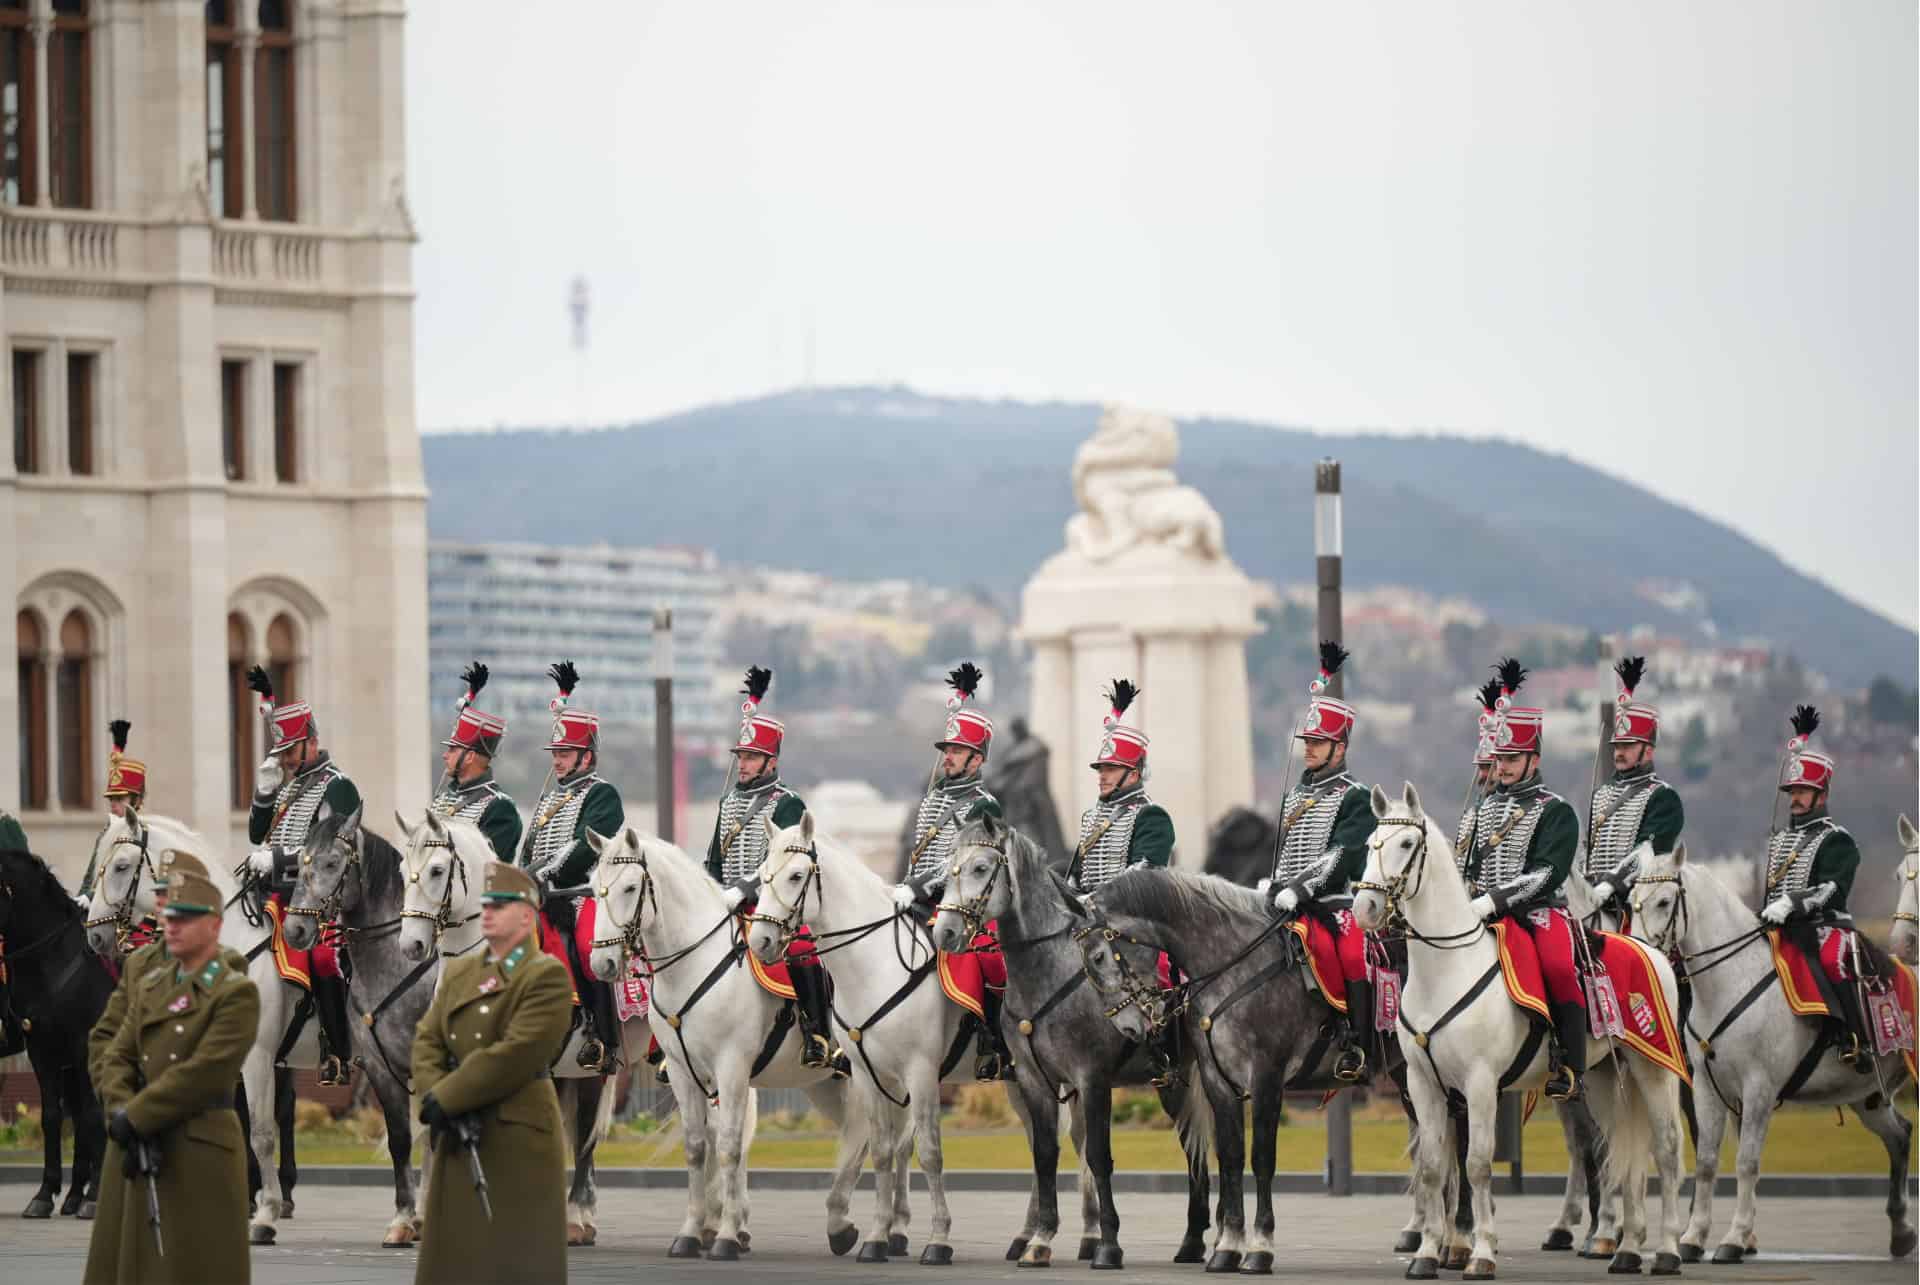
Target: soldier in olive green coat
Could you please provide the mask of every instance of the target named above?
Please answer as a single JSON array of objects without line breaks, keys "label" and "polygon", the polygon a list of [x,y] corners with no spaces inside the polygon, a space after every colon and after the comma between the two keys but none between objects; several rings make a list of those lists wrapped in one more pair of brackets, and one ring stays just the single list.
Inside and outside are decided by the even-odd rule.
[{"label": "soldier in olive green coat", "polygon": [[[418,1026],[411,1059],[414,1088],[423,1098],[420,1118],[432,1130],[432,1154],[416,1282],[563,1282],[566,1274],[566,1155],[560,1110],[548,1069],[571,1025],[571,985],[565,965],[540,951],[536,931],[538,892],[532,878],[518,866],[490,862],[481,921],[488,949],[448,963],[431,1008]],[[478,1124],[480,1165],[488,1186],[491,1219],[479,1202],[467,1154],[452,1129],[465,1117]]]},{"label": "soldier in olive green coat", "polygon": [[[127,995],[124,1018],[102,1057],[99,1089],[110,1119],[100,1201],[83,1279],[90,1285],[107,1282],[165,1283],[246,1282],[250,1273],[245,1142],[233,1105],[233,1085],[257,1033],[259,994],[243,973],[226,967],[218,943],[221,897],[206,877],[178,865],[170,874],[165,938],[171,967],[151,963]],[[158,1155],[159,1234],[149,1220],[147,1177],[128,1172],[128,1157],[137,1145]]]}]

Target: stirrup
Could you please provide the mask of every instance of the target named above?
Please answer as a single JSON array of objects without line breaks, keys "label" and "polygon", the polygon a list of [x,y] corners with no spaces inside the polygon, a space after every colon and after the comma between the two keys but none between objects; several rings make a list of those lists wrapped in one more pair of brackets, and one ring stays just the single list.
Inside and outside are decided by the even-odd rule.
[{"label": "stirrup", "polygon": [[1349,1045],[1342,1050],[1333,1070],[1334,1077],[1344,1083],[1356,1083],[1365,1076],[1367,1061],[1365,1051],[1359,1045]]},{"label": "stirrup", "polygon": [[803,1034],[800,1059],[803,1066],[813,1069],[828,1069],[832,1065],[834,1050],[826,1037],[816,1032],[808,1032]]},{"label": "stirrup", "polygon": [[976,1081],[985,1083],[998,1081],[1006,1079],[1007,1064],[998,1051],[991,1050],[977,1055],[974,1066],[974,1077]]},{"label": "stirrup", "polygon": [[604,1071],[607,1054],[606,1045],[595,1036],[590,1034],[584,1038],[576,1055],[576,1062],[583,1069],[595,1071]]},{"label": "stirrup", "polygon": [[317,1073],[317,1083],[324,1087],[337,1087],[350,1085],[350,1072],[344,1061],[337,1055],[330,1053],[321,1059]]},{"label": "stirrup", "polygon": [[1562,1102],[1579,1100],[1583,1092],[1580,1076],[1570,1068],[1563,1066],[1556,1069],[1545,1084],[1544,1089],[1545,1096],[1552,1100]]},{"label": "stirrup", "polygon": [[1177,1088],[1182,1085],[1183,1079],[1179,1067],[1169,1059],[1157,1066],[1148,1081],[1150,1086],[1156,1089]]}]

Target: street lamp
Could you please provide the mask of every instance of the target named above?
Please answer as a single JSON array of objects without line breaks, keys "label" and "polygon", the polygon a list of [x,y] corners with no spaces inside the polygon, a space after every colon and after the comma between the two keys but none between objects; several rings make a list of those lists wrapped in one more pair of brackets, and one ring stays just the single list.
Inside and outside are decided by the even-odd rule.
[{"label": "street lamp", "polygon": [[653,610],[652,659],[656,707],[655,726],[656,788],[656,831],[663,840],[673,844],[675,833],[675,750],[672,691],[674,654],[671,608],[661,607]]}]

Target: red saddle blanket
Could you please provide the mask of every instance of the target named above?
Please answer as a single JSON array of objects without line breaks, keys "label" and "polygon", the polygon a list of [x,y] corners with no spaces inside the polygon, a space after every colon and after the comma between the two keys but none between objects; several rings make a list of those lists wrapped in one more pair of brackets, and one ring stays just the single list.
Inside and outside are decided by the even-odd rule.
[{"label": "red saddle blanket", "polygon": [[329,939],[330,933],[324,929],[318,945],[306,950],[296,950],[286,944],[283,927],[284,895],[277,893],[270,895],[264,907],[272,925],[271,947],[278,972],[282,979],[305,988],[310,988],[312,976],[337,979],[343,977],[338,956],[338,947]]},{"label": "red saddle blanket", "polygon": [[941,986],[948,999],[980,1018],[985,1019],[985,993],[988,988],[1004,993],[1007,982],[1006,964],[994,934],[995,924],[989,923],[986,930],[975,937],[970,950],[959,953],[940,952],[938,961]]},{"label": "red saddle blanket", "polygon": [[[762,963],[750,949],[745,953],[754,978],[767,992],[781,998],[790,1000],[796,997],[790,974],[791,967],[818,967],[816,947],[808,929],[803,925],[798,936],[788,945],[785,958],[770,964]],[[756,908],[751,904],[741,907],[739,929],[743,940],[749,927],[746,918]]]},{"label": "red saddle blanket", "polygon": [[[1618,1005],[1619,1040],[1651,1062],[1691,1082],[1675,1015],[1669,1006],[1647,946],[1633,938],[1613,933],[1600,933],[1601,946],[1595,961],[1605,974]],[[1495,922],[1503,978],[1512,1002],[1549,1021],[1551,1011],[1535,945],[1525,931],[1503,920]]]},{"label": "red saddle blanket", "polygon": [[1304,915],[1290,922],[1289,930],[1305,944],[1308,965],[1316,985],[1327,1002],[1340,1013],[1348,1011],[1344,976],[1337,953],[1337,942],[1332,932],[1316,916]]},{"label": "red saddle blanket", "polygon": [[[1798,1016],[1827,1017],[1830,1011],[1820,993],[1814,969],[1823,965],[1811,959],[1777,928],[1768,933],[1774,968],[1791,1011]],[[1900,1008],[1907,1017],[1907,1031],[1916,1030],[1916,981],[1914,971],[1897,959],[1891,959],[1893,988]],[[1829,974],[1838,973],[1837,983],[1850,985],[1854,982],[1845,952],[1840,949],[1842,933],[1836,931],[1821,938],[1823,960],[1830,965]],[[1909,1072],[1917,1075],[1915,1051],[1910,1042],[1902,1052]],[[1890,1037],[1901,1033],[1891,1031],[1881,1037],[1883,1045],[1893,1043]]]},{"label": "red saddle blanket", "polygon": [[574,1004],[579,1005],[581,987],[588,979],[579,970],[590,966],[597,902],[589,897],[576,902],[573,939],[581,968],[576,968],[567,948],[564,935],[551,921],[543,908],[539,913],[539,938],[542,951],[558,959],[568,967]]}]

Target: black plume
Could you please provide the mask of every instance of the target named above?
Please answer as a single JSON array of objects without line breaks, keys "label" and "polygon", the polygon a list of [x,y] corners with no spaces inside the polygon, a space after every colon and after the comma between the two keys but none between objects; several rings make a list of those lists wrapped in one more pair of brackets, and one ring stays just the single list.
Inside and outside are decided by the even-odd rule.
[{"label": "black plume", "polygon": [[470,664],[462,674],[462,679],[467,685],[469,698],[476,697],[489,681],[490,673],[488,666],[476,660]]},{"label": "black plume", "polygon": [[1510,692],[1517,691],[1524,681],[1527,671],[1516,658],[1504,658],[1494,669],[1504,690]]},{"label": "black plume", "polygon": [[572,661],[564,660],[550,667],[548,672],[563,697],[569,697],[577,684],[580,677]]},{"label": "black plume", "polygon": [[1613,668],[1619,677],[1624,690],[1631,698],[1645,672],[1646,661],[1643,656],[1622,657]]},{"label": "black plume", "polygon": [[1324,639],[1319,645],[1319,658],[1321,670],[1329,675],[1336,673],[1351,654],[1337,642]]},{"label": "black plume", "polygon": [[963,662],[960,666],[951,671],[948,677],[948,684],[964,699],[969,700],[973,698],[984,676],[982,671],[971,662]]},{"label": "black plume", "polygon": [[1115,679],[1107,695],[1116,714],[1124,714],[1131,704],[1139,695],[1141,689],[1127,679]]},{"label": "black plume", "polygon": [[1501,692],[1501,685],[1499,679],[1489,679],[1478,691],[1478,698],[1485,709],[1492,710],[1496,708],[1496,703]]},{"label": "black plume", "polygon": [[267,671],[259,665],[255,665],[250,668],[247,677],[247,683],[249,688],[270,702],[273,697],[273,687],[271,679]]},{"label": "black plume", "polygon": [[109,727],[113,742],[114,748],[117,752],[124,752],[126,748],[131,726],[130,721],[123,719],[117,719],[110,722]]},{"label": "black plume", "polygon": [[1799,705],[1791,717],[1791,723],[1796,733],[1803,738],[1810,737],[1819,725],[1819,714],[1815,707],[1808,705]]},{"label": "black plume", "polygon": [[773,670],[757,666],[748,666],[745,677],[745,685],[741,691],[757,704],[764,697],[770,686],[773,676]]}]

